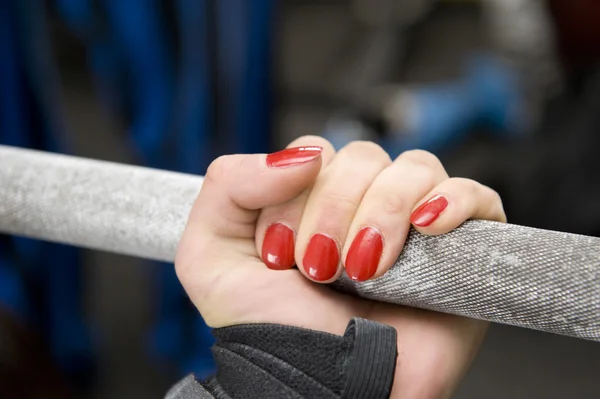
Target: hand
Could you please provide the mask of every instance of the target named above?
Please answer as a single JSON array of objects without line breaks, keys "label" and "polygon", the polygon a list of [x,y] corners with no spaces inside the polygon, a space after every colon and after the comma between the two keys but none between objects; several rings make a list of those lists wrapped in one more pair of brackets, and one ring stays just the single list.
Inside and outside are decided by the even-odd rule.
[{"label": "hand", "polygon": [[290,143],[289,150],[266,156],[262,154],[224,156],[214,161],[209,168],[179,247],[176,262],[178,276],[191,299],[209,325],[215,327],[246,323],[277,323],[319,330],[342,335],[351,317],[367,318],[395,327],[398,334],[398,362],[391,398],[437,398],[450,396],[470,364],[485,334],[487,323],[451,315],[369,301],[335,292],[322,283],[334,281],[344,271],[356,281],[379,277],[391,267],[401,251],[411,224],[423,234],[443,234],[470,218],[506,221],[501,201],[494,191],[472,180],[449,178],[440,161],[432,154],[422,151],[407,151],[392,161],[383,149],[370,142],[353,142],[336,154],[330,143],[319,137],[307,136]]}]

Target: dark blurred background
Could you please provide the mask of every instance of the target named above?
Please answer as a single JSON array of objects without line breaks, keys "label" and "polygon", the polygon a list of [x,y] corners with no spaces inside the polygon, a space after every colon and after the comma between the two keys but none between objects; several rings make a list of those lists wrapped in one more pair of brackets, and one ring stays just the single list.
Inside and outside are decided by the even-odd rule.
[{"label": "dark blurred background", "polygon": [[[213,158],[226,153],[274,151],[299,135],[318,134],[329,138],[338,148],[353,139],[378,141],[393,157],[409,148],[424,148],[440,156],[451,175],[475,178],[500,191],[511,223],[591,235],[600,235],[600,159],[600,2],[593,0],[499,0],[465,1],[403,0],[172,0],[0,0],[0,143],[201,174]],[[192,371],[201,376],[211,372],[210,333],[185,297],[170,265],[0,235],[0,397],[159,398],[179,378]],[[460,398],[599,398],[600,344],[500,325],[493,325],[481,352],[455,397]]]}]

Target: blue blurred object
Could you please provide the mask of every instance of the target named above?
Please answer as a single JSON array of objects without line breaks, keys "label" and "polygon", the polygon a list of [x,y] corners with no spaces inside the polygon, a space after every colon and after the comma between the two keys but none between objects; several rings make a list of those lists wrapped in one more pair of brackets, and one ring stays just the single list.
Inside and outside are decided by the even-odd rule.
[{"label": "blue blurred object", "polygon": [[[70,378],[85,372],[90,376],[93,369],[89,331],[82,316],[79,253],[79,249],[16,237],[4,237],[2,241],[0,256],[0,284],[2,288],[2,304],[12,310],[16,316],[27,323],[31,328],[42,331],[60,367]],[[17,2],[2,0],[0,4],[0,52],[2,59],[0,66],[0,143],[17,146],[53,151],[66,151],[59,112],[56,100],[57,74],[52,62],[46,32],[44,7],[40,1],[32,0]]]},{"label": "blue blurred object", "polygon": [[122,49],[128,68],[127,74],[131,87],[133,110],[132,109],[131,139],[143,163],[156,167],[173,169],[172,157],[164,158],[164,150],[170,137],[168,133],[173,109],[173,68],[172,61],[174,57],[173,50],[168,48],[166,31],[159,0],[104,0],[111,31],[114,35],[114,43]]},{"label": "blue blurred object", "polygon": [[0,242],[0,306],[22,321],[27,323],[26,317],[30,314],[29,304],[22,276],[16,266],[7,255],[8,253],[7,247]]},{"label": "blue blurred object", "polygon": [[274,0],[255,0],[248,3],[248,29],[246,33],[247,41],[245,48],[246,67],[241,80],[241,100],[238,106],[240,110],[240,115],[238,119],[238,131],[235,142],[237,146],[233,152],[238,153],[249,153],[266,152],[269,148],[271,93],[271,56],[270,52],[272,47],[274,11],[275,5]]},{"label": "blue blurred object", "polygon": [[115,37],[115,33],[109,29],[107,24],[94,12],[96,3],[92,0],[54,0],[57,12],[64,22],[79,38],[85,44],[87,51],[88,63],[92,69],[97,91],[100,98],[101,104],[120,115],[126,114],[127,104],[130,100],[127,91],[126,64],[125,56]]},{"label": "blue blurred object", "polygon": [[[391,155],[396,155],[406,150],[418,148],[436,152],[452,148],[461,143],[476,128],[507,138],[518,136],[527,130],[530,122],[526,113],[524,90],[517,72],[492,55],[480,54],[471,58],[467,64],[464,76],[456,81],[402,87],[384,103],[381,113],[390,130],[384,131],[378,141]],[[330,125],[325,132],[326,137],[341,145],[357,138],[354,131],[345,133],[338,123],[334,129]],[[359,118],[356,123],[361,123]]]},{"label": "blue blurred object", "polygon": [[505,137],[512,137],[525,131],[527,125],[525,113],[516,112],[524,107],[524,94],[516,71],[491,55],[477,55],[468,62],[464,77],[457,82],[434,84],[406,90],[403,94],[404,100],[398,103],[404,105],[403,109],[395,109],[404,128],[389,135],[385,143],[395,153],[414,148],[420,148],[432,151],[438,151],[455,146],[464,140],[475,126]]},{"label": "blue blurred object", "polygon": [[[102,99],[108,102],[108,108],[126,113],[125,119],[130,121],[129,143],[141,163],[155,167],[199,174],[203,174],[213,158],[226,153],[269,151],[270,133],[270,58],[272,23],[274,5],[272,0],[245,1],[241,0],[178,0],[171,3],[179,46],[179,55],[168,39],[165,4],[157,0],[124,2],[116,0],[100,1],[106,16],[104,21],[93,13],[91,0],[56,0],[58,9],[64,20],[86,45],[97,79]],[[213,341],[208,328],[190,305],[170,264],[154,264],[156,287],[158,293],[156,307],[157,322],[150,334],[150,351],[158,362],[177,362],[182,373],[194,371],[201,376],[212,371],[213,365],[209,347]],[[129,108],[123,105],[123,97],[129,101]]]},{"label": "blue blurred object", "polygon": [[181,59],[178,76],[178,82],[175,105],[175,118],[176,122],[174,132],[177,138],[177,169],[182,172],[199,174],[206,170],[214,154],[214,142],[212,132],[214,128],[213,117],[214,107],[210,90],[211,84],[209,57],[209,38],[207,27],[209,18],[207,0],[179,0],[175,2],[181,47]]},{"label": "blue blurred object", "polygon": [[[208,0],[179,0],[175,3],[181,46],[180,81],[178,88],[175,131],[177,136],[176,166],[179,171],[198,174],[204,173],[215,153],[215,142],[213,133],[217,126],[213,117],[216,111],[212,93],[215,82],[211,82],[210,55],[210,33],[208,28],[211,18]],[[215,371],[215,367],[210,349],[214,341],[209,329],[197,312],[189,303],[172,268],[163,269],[165,275],[162,284],[165,295],[159,310],[162,322],[158,325],[158,329],[173,326],[177,335],[182,329],[173,323],[173,314],[179,314],[179,324],[187,323],[192,333],[187,336],[180,336],[180,372],[184,374],[193,372],[202,377],[207,377]]]},{"label": "blue blurred object", "polygon": [[[178,0],[169,4],[158,0],[54,0],[53,5],[63,21],[84,44],[100,98],[107,109],[117,113],[128,126],[126,141],[141,164],[202,175],[213,158],[226,153],[267,152],[270,144],[271,71],[272,30],[275,5],[272,0],[245,1],[241,0]],[[0,0],[0,110],[0,143],[59,152],[70,152],[60,109],[57,67],[50,53],[44,3],[40,0]],[[81,314],[81,269],[78,249],[21,238],[7,238],[0,245],[0,285],[3,289],[2,303],[37,328],[46,331],[57,360],[64,371],[78,378],[92,370],[90,333]],[[210,331],[181,288],[172,265],[154,263],[157,293],[156,325],[151,332],[150,349],[156,361],[176,362],[183,374],[194,370],[200,377],[208,375],[215,369],[209,349],[213,341]]]},{"label": "blue blurred object", "polygon": [[216,19],[217,62],[214,80],[218,83],[216,97],[218,101],[215,105],[218,116],[217,122],[221,153],[253,153],[269,151],[270,144],[271,73],[271,57],[274,15],[276,10],[274,0],[258,0],[250,2],[242,0],[213,1],[215,5]]},{"label": "blue blurred object", "polygon": [[[132,146],[142,163],[154,167],[181,171],[189,173],[202,173],[212,156],[210,137],[211,125],[209,116],[211,111],[208,80],[206,22],[206,2],[181,0],[175,3],[181,46],[181,63],[176,74],[175,50],[168,46],[165,21],[158,2],[106,0],[105,4],[111,31],[114,35],[115,45],[120,47],[125,58],[128,77],[133,77],[129,96],[132,100],[130,139]],[[209,349],[213,341],[208,333],[208,327],[201,321],[194,323],[189,319],[201,319],[197,312],[188,305],[188,300],[178,281],[172,264],[158,263],[153,267],[158,294],[156,312],[157,321],[152,333],[151,350],[157,361],[177,362],[183,374],[199,369],[213,371],[214,366]],[[190,352],[198,355],[194,360],[189,360]],[[191,343],[188,337],[194,337]]]},{"label": "blue blurred object", "polygon": [[82,37],[87,37],[91,36],[95,26],[95,19],[93,11],[93,4],[92,0],[55,0],[57,10],[66,24],[79,35]]}]

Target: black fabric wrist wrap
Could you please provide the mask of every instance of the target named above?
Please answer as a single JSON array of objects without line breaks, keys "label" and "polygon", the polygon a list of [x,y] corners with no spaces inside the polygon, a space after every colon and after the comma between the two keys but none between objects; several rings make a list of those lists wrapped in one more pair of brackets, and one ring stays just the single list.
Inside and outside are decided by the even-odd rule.
[{"label": "black fabric wrist wrap", "polygon": [[218,341],[212,349],[218,369],[215,377],[200,383],[191,374],[173,387],[166,396],[166,399],[195,399],[199,398],[216,399],[290,398],[349,399],[382,399],[389,398],[396,366],[397,350],[396,330],[391,327],[364,319],[354,318],[349,322],[344,337],[306,329],[274,324],[249,324],[215,329],[213,333]]}]

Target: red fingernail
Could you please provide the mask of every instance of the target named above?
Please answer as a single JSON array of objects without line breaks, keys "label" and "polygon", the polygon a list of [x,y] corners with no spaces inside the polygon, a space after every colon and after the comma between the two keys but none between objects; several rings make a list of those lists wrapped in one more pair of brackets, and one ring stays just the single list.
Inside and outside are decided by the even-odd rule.
[{"label": "red fingernail", "polygon": [[448,204],[448,200],[442,195],[438,195],[433,197],[418,207],[412,214],[410,219],[413,224],[420,227],[426,227],[430,225],[438,218],[442,211],[444,211]]},{"label": "red fingernail", "polygon": [[291,268],[294,264],[294,231],[282,223],[275,223],[268,228],[264,238],[262,249],[262,259],[268,268],[276,270],[285,270]]},{"label": "red fingernail", "polygon": [[309,162],[315,159],[321,155],[323,148],[316,146],[309,146],[307,147],[300,147],[290,148],[267,155],[266,160],[267,166],[276,168],[297,165]]},{"label": "red fingernail", "polygon": [[346,272],[351,279],[357,281],[365,281],[372,277],[376,272],[383,250],[383,239],[382,235],[377,229],[370,227],[365,227],[358,232],[350,247],[347,255],[345,264],[346,268]]},{"label": "red fingernail", "polygon": [[334,277],[337,271],[339,260],[339,251],[336,242],[329,236],[322,234],[314,234],[307,247],[303,260],[303,267],[309,277],[317,281],[327,281]]}]

